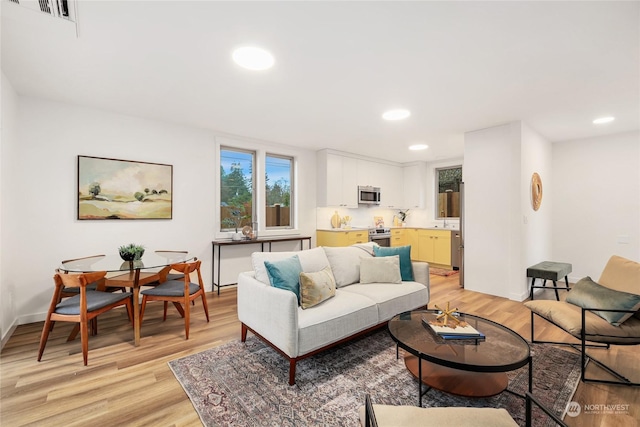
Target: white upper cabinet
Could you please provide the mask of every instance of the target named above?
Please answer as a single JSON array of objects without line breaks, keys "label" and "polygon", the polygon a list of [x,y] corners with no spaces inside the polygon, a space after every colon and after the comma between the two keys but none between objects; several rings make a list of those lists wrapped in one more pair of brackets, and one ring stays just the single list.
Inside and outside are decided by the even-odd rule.
[{"label": "white upper cabinet", "polygon": [[389,163],[343,155],[338,152],[334,152],[325,149],[317,152],[317,160],[318,186],[317,190],[318,206],[325,207],[336,206],[354,208],[358,208],[358,201],[357,186],[372,186],[381,188],[381,202],[380,207],[398,209],[406,207],[404,202],[405,194],[403,188],[406,182],[403,167]]},{"label": "white upper cabinet", "polygon": [[379,164],[374,162],[362,159],[357,159],[357,177],[358,185],[362,186],[366,186],[381,187],[383,180],[380,175],[380,170],[378,166]]},{"label": "white upper cabinet", "polygon": [[414,164],[416,165],[405,166],[403,169],[404,193],[403,191],[404,199],[404,208],[424,208],[426,173],[426,165],[422,164]]},{"label": "white upper cabinet", "polygon": [[327,152],[327,150],[322,150],[317,152],[317,171],[318,175],[317,188],[317,192],[318,206],[339,206],[353,208],[358,208],[357,193],[357,163],[357,159]]},{"label": "white upper cabinet", "polygon": [[379,164],[379,175],[381,178],[381,182],[380,186],[381,190],[381,207],[399,209],[403,207],[403,171],[402,167],[385,164]]}]

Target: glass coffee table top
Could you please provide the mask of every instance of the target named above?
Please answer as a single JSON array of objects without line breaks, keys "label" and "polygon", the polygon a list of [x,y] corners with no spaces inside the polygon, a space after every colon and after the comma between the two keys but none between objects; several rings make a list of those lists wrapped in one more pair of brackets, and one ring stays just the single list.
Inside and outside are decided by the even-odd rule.
[{"label": "glass coffee table top", "polygon": [[398,345],[410,354],[404,359],[408,369],[418,378],[422,378],[422,382],[431,387],[444,391],[465,396],[480,397],[495,395],[507,388],[508,380],[505,372],[517,369],[530,363],[531,358],[529,345],[519,334],[504,326],[478,316],[460,313],[458,318],[465,321],[484,335],[484,339],[444,339],[436,335],[426,323],[436,318],[438,310],[418,310],[399,314],[388,322],[389,332]]}]

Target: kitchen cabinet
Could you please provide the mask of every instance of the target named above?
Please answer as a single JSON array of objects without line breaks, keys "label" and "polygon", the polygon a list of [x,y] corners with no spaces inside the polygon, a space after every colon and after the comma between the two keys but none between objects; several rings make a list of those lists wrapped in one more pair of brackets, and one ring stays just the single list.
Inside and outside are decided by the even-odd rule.
[{"label": "kitchen cabinet", "polygon": [[403,188],[403,172],[402,168],[394,165],[380,164],[379,167],[382,180],[381,189],[381,207],[397,209],[401,209],[404,205]]},{"label": "kitchen cabinet", "polygon": [[407,237],[404,229],[391,229],[391,234],[390,245],[391,247],[395,247],[406,246],[408,243]]},{"label": "kitchen cabinet", "polygon": [[424,208],[426,173],[424,164],[416,164],[415,165],[405,166],[403,169],[403,207],[408,208]]},{"label": "kitchen cabinet", "polygon": [[362,186],[366,186],[381,187],[384,181],[381,175],[379,167],[379,163],[366,160],[362,159],[357,159],[357,181],[358,185]]},{"label": "kitchen cabinet", "polygon": [[366,243],[369,239],[368,230],[365,229],[361,230],[341,230],[337,231],[317,230],[317,246],[324,246],[335,247],[348,246],[359,243]]},{"label": "kitchen cabinet", "polygon": [[318,206],[338,206],[352,208],[358,208],[358,197],[357,192],[358,180],[357,170],[358,160],[354,158],[327,152],[326,150],[322,150],[317,153],[318,178],[317,185],[317,196]]},{"label": "kitchen cabinet", "polygon": [[403,230],[406,244],[411,246],[411,259],[415,261],[420,261],[419,245],[418,234],[419,230],[414,228],[408,228]]},{"label": "kitchen cabinet", "polygon": [[451,230],[427,230],[418,230],[418,252],[419,260],[422,261],[445,266],[451,266]]}]

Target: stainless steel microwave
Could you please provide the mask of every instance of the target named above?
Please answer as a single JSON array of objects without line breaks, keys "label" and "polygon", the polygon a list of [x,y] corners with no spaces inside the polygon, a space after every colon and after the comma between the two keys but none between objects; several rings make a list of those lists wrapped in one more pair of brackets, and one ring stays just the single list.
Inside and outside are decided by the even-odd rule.
[{"label": "stainless steel microwave", "polygon": [[381,201],[380,187],[364,186],[358,186],[358,204],[367,204],[380,205]]}]

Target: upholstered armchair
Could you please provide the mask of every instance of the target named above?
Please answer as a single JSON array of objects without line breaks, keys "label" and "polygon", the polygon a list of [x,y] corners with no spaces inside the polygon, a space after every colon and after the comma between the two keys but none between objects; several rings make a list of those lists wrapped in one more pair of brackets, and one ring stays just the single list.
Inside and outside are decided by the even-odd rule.
[{"label": "upholstered armchair", "polygon": [[[620,368],[603,363],[587,352],[587,348],[592,347],[608,348],[612,345],[640,345],[640,263],[617,256],[611,256],[597,283],[588,277],[582,279],[573,286],[564,301],[535,300],[524,303],[531,311],[531,341],[537,343],[546,343],[570,345],[579,350],[582,356],[581,381],[636,386],[640,385],[636,380],[630,379],[620,372]],[[573,343],[542,341],[536,339],[534,326],[536,316],[562,329],[575,338],[579,340],[579,344]],[[605,380],[585,377],[586,364],[590,360],[614,376],[617,380]],[[621,366],[622,362],[615,365]]]}]

